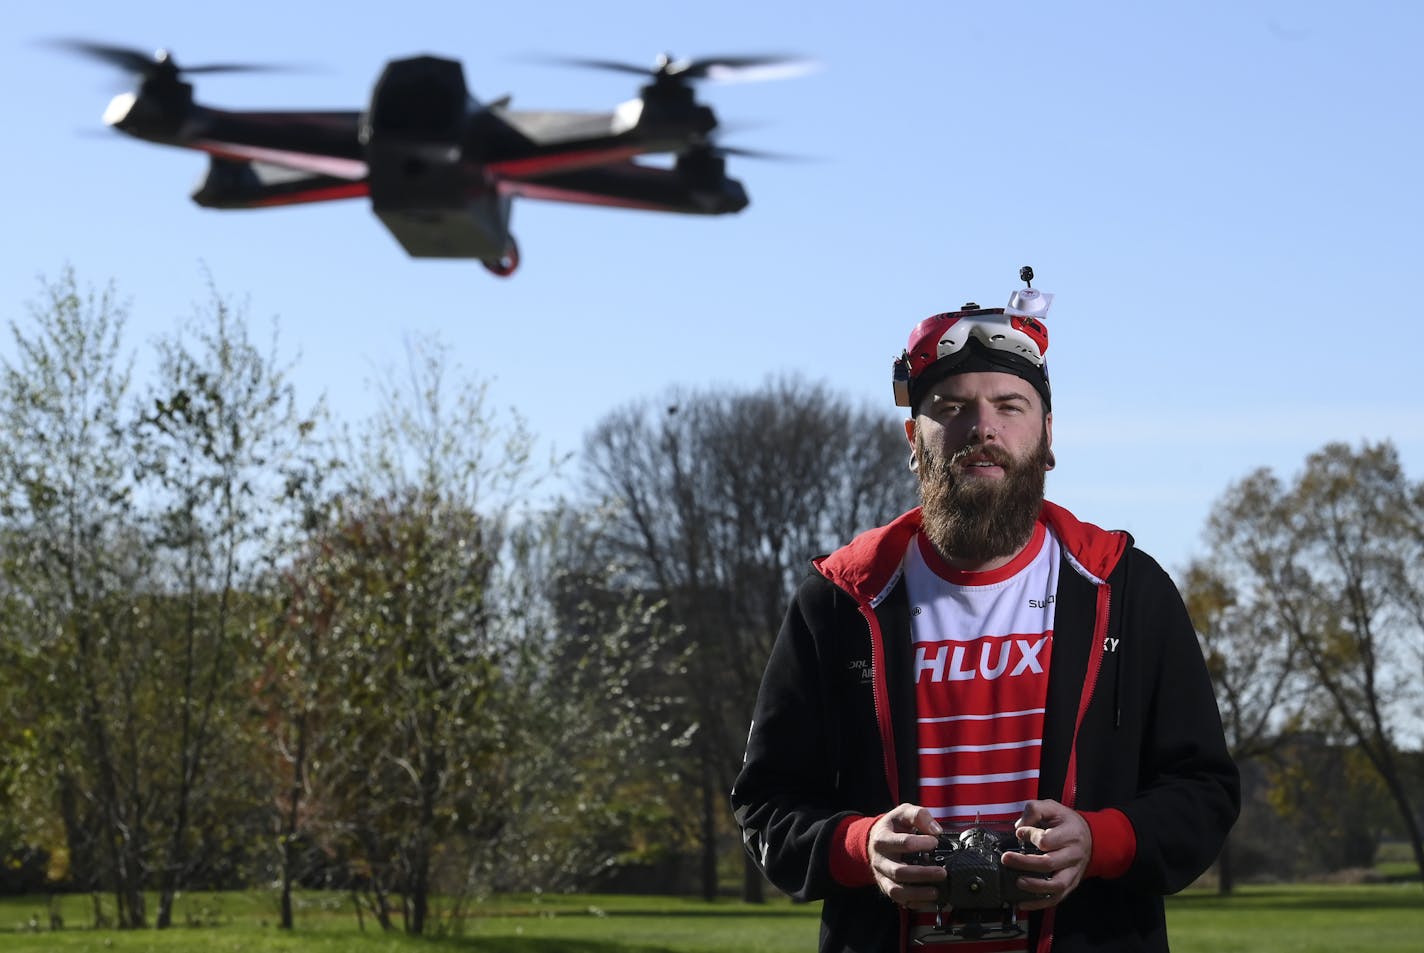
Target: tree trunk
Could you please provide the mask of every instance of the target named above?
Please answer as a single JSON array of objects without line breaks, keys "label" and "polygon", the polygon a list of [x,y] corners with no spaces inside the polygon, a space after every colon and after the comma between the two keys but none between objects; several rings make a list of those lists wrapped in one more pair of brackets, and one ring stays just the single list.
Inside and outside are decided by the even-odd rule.
[{"label": "tree trunk", "polygon": [[92,831],[79,810],[79,794],[74,781],[61,760],[57,773],[58,797],[61,817],[65,832],[65,840],[69,853],[69,866],[74,885],[96,895],[101,886],[98,874],[98,858],[94,855]]},{"label": "tree trunk", "polygon": [[384,932],[389,932],[395,929],[392,920],[389,896],[377,877],[373,881],[372,890],[375,898],[372,905],[373,913]]},{"label": "tree trunk", "polygon": [[110,749],[108,734],[102,721],[100,695],[88,658],[88,640],[81,636],[79,643],[82,687],[86,697],[82,702],[81,715],[91,756],[94,760],[102,826],[102,841],[108,845],[109,861],[113,872],[116,904],[116,923],[121,928],[141,928],[147,925],[140,866],[141,850],[136,848],[135,839],[141,835],[141,826],[136,818],[131,824],[123,816],[116,770]]},{"label": "tree trunk", "polygon": [[182,786],[177,814],[173,825],[160,892],[158,910],[155,925],[156,929],[165,929],[171,926],[174,901],[183,881],[182,870],[186,863],[183,841],[187,826],[189,796],[187,792],[188,782],[186,776]]},{"label": "tree trunk", "polygon": [[423,935],[429,911],[429,894],[432,845],[435,838],[436,808],[444,765],[443,754],[438,745],[440,713],[433,706],[424,713],[422,728],[427,747],[421,762],[421,771],[419,777],[419,810],[415,840],[408,859],[409,882],[406,890],[410,904],[410,914],[406,922],[406,932],[411,935]]},{"label": "tree trunk", "polygon": [[704,769],[701,786],[702,790],[701,821],[701,878],[703,899],[709,902],[716,900],[718,894],[717,873],[717,855],[716,834],[717,802],[710,770]]},{"label": "tree trunk", "polygon": [[282,846],[279,928],[290,931],[294,929],[294,921],[292,899],[291,868],[292,864],[290,841],[284,839]]},{"label": "tree trunk", "polygon": [[410,935],[423,935],[429,908],[428,900],[429,882],[428,872],[429,864],[429,851],[425,831],[418,835],[419,842],[413,852],[409,902],[409,918],[406,924],[406,932]]},{"label": "tree trunk", "polygon": [[1222,896],[1230,895],[1234,891],[1235,877],[1232,850],[1232,838],[1229,834],[1224,842],[1217,861],[1218,875],[1218,894]]},{"label": "tree trunk", "polygon": [[365,933],[365,924],[363,907],[364,903],[360,894],[354,886],[350,889],[350,894],[358,920],[358,928],[361,933]]},{"label": "tree trunk", "polygon": [[[202,768],[208,718],[214,704],[214,690],[221,657],[221,637],[225,630],[227,587],[222,588],[217,629],[219,636],[217,658],[212,664],[204,699],[196,700],[197,642],[201,627],[195,604],[196,583],[190,576],[187,615],[184,626],[184,654],[179,742],[179,781],[176,806],[168,846],[156,925],[160,930],[171,926],[174,897],[182,886],[187,863],[186,834],[196,789]],[[195,724],[194,711],[195,701],[201,704],[200,712]]]},{"label": "tree trunk", "polygon": [[744,866],[742,898],[745,903],[754,904],[760,904],[765,902],[765,880],[760,870],[749,854],[744,859]]},{"label": "tree trunk", "polygon": [[293,764],[292,784],[289,793],[289,803],[281,838],[281,863],[280,928],[287,930],[295,929],[292,905],[292,886],[300,803],[305,782],[304,775],[307,740],[307,720],[305,707],[297,718],[297,741]]}]

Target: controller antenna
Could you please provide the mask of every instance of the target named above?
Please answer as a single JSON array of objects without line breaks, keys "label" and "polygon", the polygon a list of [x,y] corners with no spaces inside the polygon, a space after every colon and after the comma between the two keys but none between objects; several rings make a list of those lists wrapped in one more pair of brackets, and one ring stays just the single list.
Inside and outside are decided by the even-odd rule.
[{"label": "controller antenna", "polygon": [[1025,265],[1019,269],[1019,276],[1020,280],[1024,281],[1027,287],[1031,288],[1031,282],[1034,277],[1033,267]]}]

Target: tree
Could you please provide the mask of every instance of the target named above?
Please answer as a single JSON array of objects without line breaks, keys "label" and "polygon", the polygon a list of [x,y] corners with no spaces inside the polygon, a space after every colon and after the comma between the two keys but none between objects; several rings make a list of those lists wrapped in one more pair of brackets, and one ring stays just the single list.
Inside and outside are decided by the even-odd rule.
[{"label": "tree", "polygon": [[[609,414],[586,439],[584,456],[589,494],[612,505],[612,524],[605,541],[610,560],[625,567],[629,585],[667,603],[671,620],[680,626],[693,651],[688,663],[690,719],[696,726],[682,768],[685,780],[696,788],[704,897],[715,897],[719,826],[725,822],[724,800],[736,770],[762,670],[790,594],[813,557],[909,507],[914,498],[902,428],[884,415],[851,407],[824,386],[787,376],[750,393],[674,391],[655,404],[636,404]],[[747,863],[743,891],[750,900],[760,897],[761,876]]]},{"label": "tree", "polygon": [[255,699],[272,745],[269,766],[279,818],[277,839],[280,928],[294,930],[293,888],[312,864],[304,863],[320,823],[312,815],[312,765],[331,759],[323,745],[322,714],[338,708],[331,651],[337,588],[330,575],[341,576],[347,569],[336,549],[338,544],[317,527],[312,538],[300,543],[290,564],[278,570],[275,584],[283,594],[280,607],[257,632],[264,666]]},{"label": "tree", "polygon": [[17,714],[39,731],[36,767],[51,778],[63,813],[71,857],[79,870],[97,872],[85,887],[113,889],[119,926],[138,927],[147,923],[143,888],[148,826],[135,752],[147,740],[137,691],[146,660],[141,638],[142,621],[126,610],[130,593],[143,589],[152,567],[138,530],[127,404],[131,358],[124,355],[121,338],[126,312],[111,287],[100,293],[81,290],[71,269],[43,287],[44,301],[31,307],[33,330],[10,324],[18,359],[4,364],[0,398],[0,515],[5,521],[4,579],[11,610],[5,617],[5,670],[29,685],[31,710]]},{"label": "tree", "polygon": [[113,890],[120,926],[146,926],[145,889],[158,874],[158,927],[170,925],[175,894],[191,877],[231,884],[245,862],[249,832],[265,801],[256,788],[246,693],[254,672],[244,648],[253,621],[269,611],[255,570],[272,557],[281,501],[291,493],[283,462],[304,433],[279,369],[249,343],[241,317],[214,292],[211,309],[191,324],[197,347],[176,336],[160,343],[156,390],[141,404],[132,399],[121,335],[124,313],[110,292],[82,294],[68,271],[34,312],[34,330],[12,327],[20,358],[4,369],[0,435],[0,537],[5,543],[5,672],[26,681],[29,691],[7,693],[9,712],[36,728],[36,740],[26,751],[29,776],[42,778],[64,827],[70,869],[85,888]]},{"label": "tree", "polygon": [[1284,874],[1289,870],[1291,855],[1298,854],[1309,870],[1331,871],[1374,867],[1379,842],[1395,812],[1381,778],[1357,746],[1327,743],[1323,734],[1302,733],[1285,737],[1268,764],[1269,781],[1268,800],[1276,815],[1290,823],[1290,834],[1270,847],[1267,859],[1273,874]]},{"label": "tree", "polygon": [[[163,805],[164,838],[157,927],[171,926],[173,902],[192,866],[192,822],[203,798],[210,798],[227,786],[212,787],[211,769],[219,740],[243,721],[235,716],[245,700],[236,689],[245,684],[242,653],[264,608],[253,595],[267,568],[279,556],[281,527],[294,522],[293,483],[288,461],[301,459],[300,445],[315,425],[311,417],[298,414],[294,392],[276,355],[275,328],[271,350],[265,355],[250,340],[244,314],[214,291],[208,309],[183,332],[159,343],[158,381],[135,435],[141,481],[152,502],[152,544],[163,557],[162,594],[182,609],[154,616],[155,622],[175,624],[171,636],[156,635],[176,649],[161,667],[170,680],[173,773],[172,803]],[[223,760],[238,760],[230,749]]]},{"label": "tree", "polygon": [[349,442],[340,484],[310,531],[310,543],[290,574],[298,623],[287,627],[283,697],[294,700],[285,745],[294,771],[284,834],[289,845],[296,836],[299,799],[328,822],[320,832],[332,854],[352,859],[382,926],[393,927],[391,902],[399,896],[406,932],[426,933],[433,879],[448,844],[463,842],[489,821],[494,761],[505,730],[504,646],[489,611],[491,583],[518,502],[534,477],[528,465],[530,440],[518,421],[506,428],[486,406],[484,385],[451,381],[446,352],[435,342],[410,346],[408,378],[385,387],[380,411],[360,437]]},{"label": "tree", "polygon": [[628,865],[656,864],[667,847],[691,833],[671,809],[672,762],[680,750],[688,727],[681,717],[687,652],[666,617],[665,606],[618,586],[619,567],[590,560],[601,528],[602,516],[559,505],[521,524],[512,535],[494,607],[511,649],[506,678],[518,706],[511,714],[501,784],[514,803],[532,807],[507,814],[486,852],[487,885],[493,888],[555,890],[585,887]]},{"label": "tree", "polygon": [[[1225,570],[1230,567],[1205,560],[1192,563],[1185,576],[1184,599],[1194,623],[1213,682],[1229,750],[1239,764],[1265,758],[1274,753],[1286,737],[1300,726],[1304,685],[1293,641],[1272,615],[1259,613],[1256,606],[1242,597],[1237,585]],[[1220,892],[1227,895],[1234,889],[1235,871],[1232,837],[1227,839],[1218,862]],[[1239,824],[1232,834],[1239,839],[1247,834]]]},{"label": "tree", "polygon": [[343,716],[335,720],[339,754],[328,771],[340,771],[347,831],[353,851],[364,858],[378,896],[399,893],[406,904],[405,927],[411,934],[425,933],[435,849],[458,829],[465,795],[477,785],[491,739],[491,696],[498,690],[497,661],[488,639],[484,605],[496,542],[483,537],[489,531],[478,514],[419,497],[389,502],[373,501],[342,520],[343,543],[353,556],[347,574],[334,578],[339,596],[336,630],[341,661],[355,677],[343,685]]},{"label": "tree", "polygon": [[1399,736],[1403,719],[1418,711],[1420,695],[1415,659],[1424,638],[1418,606],[1424,598],[1424,493],[1406,479],[1393,446],[1387,442],[1354,449],[1332,442],[1307,458],[1304,469],[1289,486],[1264,469],[1228,489],[1209,522],[1214,558],[1223,573],[1239,577],[1253,613],[1286,634],[1309,673],[1319,706],[1308,716],[1328,740],[1338,738],[1357,746],[1385,786],[1419,867],[1424,875],[1424,841],[1402,772]]}]

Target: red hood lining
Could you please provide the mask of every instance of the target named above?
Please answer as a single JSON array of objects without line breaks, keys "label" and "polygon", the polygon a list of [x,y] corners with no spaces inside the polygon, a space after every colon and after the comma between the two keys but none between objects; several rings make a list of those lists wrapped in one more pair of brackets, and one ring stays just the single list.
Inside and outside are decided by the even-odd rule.
[{"label": "red hood lining", "polygon": [[[903,514],[888,524],[865,532],[831,554],[814,560],[813,564],[825,577],[861,602],[877,604],[898,577],[906,548],[921,526],[921,509],[916,508]],[[1116,565],[1130,542],[1130,536],[1124,531],[1110,531],[1078,519],[1061,506],[1045,501],[1040,516],[1057,536],[1075,569],[1096,584],[1101,584]]]}]

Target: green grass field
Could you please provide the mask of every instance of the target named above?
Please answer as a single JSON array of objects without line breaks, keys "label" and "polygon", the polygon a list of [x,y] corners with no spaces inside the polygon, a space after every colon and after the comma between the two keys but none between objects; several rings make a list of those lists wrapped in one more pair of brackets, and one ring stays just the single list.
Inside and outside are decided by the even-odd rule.
[{"label": "green grass field", "polygon": [[[362,934],[346,898],[329,895],[304,896],[294,934],[277,930],[275,901],[268,893],[186,894],[177,907],[178,926],[166,931],[93,930],[87,896],[66,896],[56,902],[66,928],[50,931],[48,897],[0,898],[0,953],[173,953],[196,950],[205,953],[338,953],[397,953],[444,950],[495,953],[790,953],[815,949],[818,909],[776,901],[756,908],[731,901],[714,903],[659,897],[566,896],[501,898],[480,904],[464,922],[464,936],[425,940],[380,932],[368,918]],[[1415,953],[1424,949],[1424,891],[1417,882],[1385,885],[1249,886],[1226,900],[1208,892],[1190,892],[1168,900],[1172,949],[1181,953]]]}]

